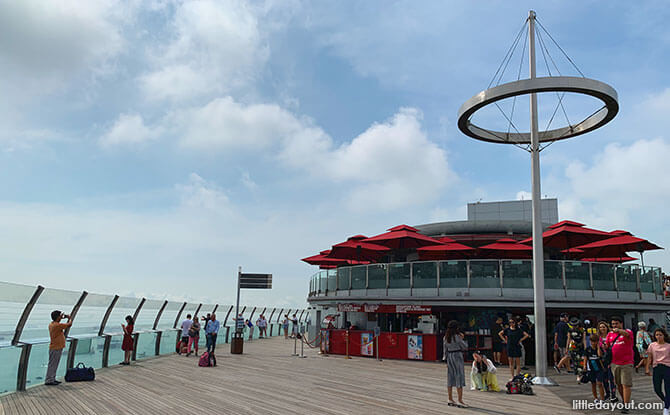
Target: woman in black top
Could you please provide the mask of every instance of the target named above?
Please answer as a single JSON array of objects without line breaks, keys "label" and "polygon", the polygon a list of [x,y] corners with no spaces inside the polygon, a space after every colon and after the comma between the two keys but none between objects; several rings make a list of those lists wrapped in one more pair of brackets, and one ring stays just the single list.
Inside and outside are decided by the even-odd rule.
[{"label": "woman in black top", "polygon": [[517,327],[517,322],[513,319],[509,319],[509,327],[499,332],[499,336],[507,346],[507,354],[512,378],[516,375],[520,373],[521,344],[525,339],[529,337],[528,333]]}]

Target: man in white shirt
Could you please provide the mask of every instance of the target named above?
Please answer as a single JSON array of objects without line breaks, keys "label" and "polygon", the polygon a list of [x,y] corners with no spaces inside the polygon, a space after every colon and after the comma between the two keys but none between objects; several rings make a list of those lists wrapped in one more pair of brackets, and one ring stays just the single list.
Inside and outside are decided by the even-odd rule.
[{"label": "man in white shirt", "polygon": [[191,314],[188,314],[186,319],[182,321],[181,328],[182,332],[182,336],[181,342],[178,353],[181,354],[181,349],[188,344],[189,340],[189,331],[193,323]]}]

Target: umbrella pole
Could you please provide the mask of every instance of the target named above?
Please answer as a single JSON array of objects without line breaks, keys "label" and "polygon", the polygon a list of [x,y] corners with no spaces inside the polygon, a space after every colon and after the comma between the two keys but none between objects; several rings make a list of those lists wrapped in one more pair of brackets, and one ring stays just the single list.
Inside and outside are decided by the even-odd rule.
[{"label": "umbrella pole", "polygon": [[646,274],[645,273],[644,264],[643,254],[643,251],[640,251],[641,261],[642,271],[642,275]]}]

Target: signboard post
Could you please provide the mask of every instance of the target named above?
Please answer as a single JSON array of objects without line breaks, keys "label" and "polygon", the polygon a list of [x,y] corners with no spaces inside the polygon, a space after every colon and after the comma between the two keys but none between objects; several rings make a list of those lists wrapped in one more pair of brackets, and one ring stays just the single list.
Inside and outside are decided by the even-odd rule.
[{"label": "signboard post", "polygon": [[374,329],[374,341],[375,343],[377,360],[381,362],[381,358],[379,354],[379,345],[380,327],[378,326],[377,325]]},{"label": "signboard post", "polygon": [[242,288],[247,289],[272,289],[272,274],[262,274],[242,273],[242,267],[239,265],[238,270],[237,294],[235,314],[235,329],[231,343],[231,354],[243,354],[243,341],[244,319],[239,316],[240,291]]}]

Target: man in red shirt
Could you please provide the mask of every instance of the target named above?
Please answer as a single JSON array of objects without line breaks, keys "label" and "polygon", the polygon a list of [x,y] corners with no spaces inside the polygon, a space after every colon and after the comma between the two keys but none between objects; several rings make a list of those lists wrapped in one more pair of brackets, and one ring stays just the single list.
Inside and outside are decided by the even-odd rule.
[{"label": "man in red shirt", "polygon": [[[612,357],[611,368],[619,393],[622,397],[624,405],[630,403],[631,399],[631,390],[633,382],[633,372],[634,356],[633,347],[634,343],[633,334],[631,330],[623,328],[623,318],[614,315],[611,319],[612,331],[607,335],[606,340],[608,347],[612,347]],[[621,413],[628,413],[628,409],[625,406]]]}]

